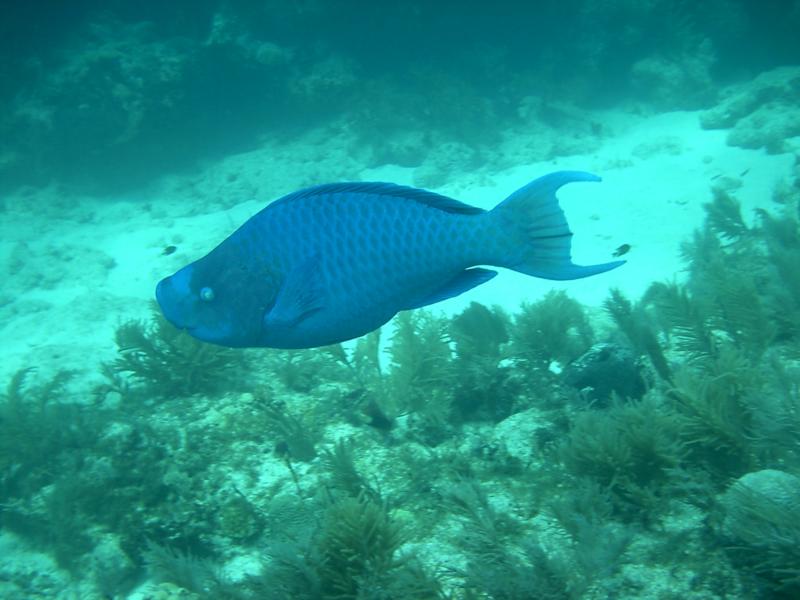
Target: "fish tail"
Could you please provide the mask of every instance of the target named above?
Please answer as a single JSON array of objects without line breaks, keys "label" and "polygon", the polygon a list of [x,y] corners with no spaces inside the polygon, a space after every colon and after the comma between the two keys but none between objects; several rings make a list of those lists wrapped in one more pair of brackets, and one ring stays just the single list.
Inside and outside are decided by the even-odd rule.
[{"label": "fish tail", "polygon": [[574,264],[571,259],[571,233],[564,213],[557,202],[556,191],[565,184],[580,181],[600,181],[599,176],[579,171],[558,171],[538,178],[514,192],[491,211],[492,218],[497,219],[505,235],[512,245],[508,250],[502,266],[530,275],[551,280],[568,280],[581,278],[605,272],[624,264],[625,260],[585,266]]}]

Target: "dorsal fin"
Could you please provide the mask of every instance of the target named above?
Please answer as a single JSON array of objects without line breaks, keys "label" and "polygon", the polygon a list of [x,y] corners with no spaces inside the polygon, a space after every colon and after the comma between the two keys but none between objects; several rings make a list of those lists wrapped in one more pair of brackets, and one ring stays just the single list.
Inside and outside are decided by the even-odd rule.
[{"label": "dorsal fin", "polygon": [[342,194],[356,194],[373,196],[377,199],[401,198],[414,201],[450,213],[471,215],[485,213],[485,210],[466,204],[451,198],[421,189],[389,183],[371,182],[345,182],[341,183],[326,184],[310,187],[284,196],[269,205],[272,206],[305,198],[318,197],[322,198]]}]

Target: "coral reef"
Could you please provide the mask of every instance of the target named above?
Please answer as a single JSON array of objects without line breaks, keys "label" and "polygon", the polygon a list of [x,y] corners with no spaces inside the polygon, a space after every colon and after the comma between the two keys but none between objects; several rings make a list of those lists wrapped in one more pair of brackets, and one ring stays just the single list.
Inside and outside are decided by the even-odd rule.
[{"label": "coral reef", "polygon": [[729,145],[745,148],[763,148],[772,153],[787,152],[786,139],[800,135],[800,111],[795,100],[800,90],[800,67],[787,66],[777,68],[759,75],[749,82],[737,85],[728,90],[726,96],[717,106],[702,113],[700,119],[701,125],[707,129],[730,129],[727,140]]},{"label": "coral reef", "polygon": [[[464,171],[507,160],[511,145],[494,155],[484,148],[499,145],[505,129],[525,132],[558,123],[548,135],[532,138],[526,159],[570,154],[592,148],[594,123],[581,119],[564,122],[543,111],[528,119],[517,113],[534,91],[542,105],[574,112],[581,106],[605,106],[610,102],[639,102],[649,109],[695,109],[713,101],[713,87],[735,77],[792,63],[798,11],[777,5],[766,10],[739,0],[714,0],[708,8],[677,0],[647,2],[580,0],[566,4],[553,0],[496,11],[493,6],[476,4],[454,13],[450,2],[424,5],[380,7],[349,0],[338,5],[233,2],[161,9],[149,5],[102,7],[89,3],[70,13],[51,6],[44,16],[20,7],[6,16],[10,34],[1,44],[10,86],[0,92],[0,169],[4,186],[58,182],[93,194],[150,183],[155,176],[186,170],[204,160],[252,149],[268,140],[281,140],[271,154],[283,154],[301,130],[321,124],[324,138],[315,144],[324,156],[351,137],[349,154],[362,151],[370,165],[393,163],[417,167],[416,181],[430,186],[441,184],[446,168]],[[778,136],[792,133],[792,103],[782,100],[783,114],[748,110],[732,143],[775,149]],[[759,39],[762,52],[739,53],[742,39]],[[317,171],[312,158],[303,152],[309,178]],[[536,24],[536,36],[523,24]]]},{"label": "coral reef", "polygon": [[[633,597],[666,586],[688,597],[794,597],[798,584],[795,481],[800,470],[800,277],[800,196],[790,184],[777,187],[773,209],[745,215],[733,191],[717,186],[710,193],[703,224],[682,247],[687,266],[685,281],[654,284],[636,301],[612,290],[602,310],[593,312],[560,291],[511,312],[475,303],[450,318],[423,310],[401,313],[390,327],[349,344],[302,351],[244,351],[203,347],[160,321],[124,323],[117,331],[118,361],[99,367],[108,382],[92,392],[86,381],[61,372],[48,377],[28,368],[11,377],[0,399],[0,525],[96,594],[125,595],[144,578],[152,596],[251,600],[267,598],[572,598]],[[15,578],[8,597],[27,597]]]}]

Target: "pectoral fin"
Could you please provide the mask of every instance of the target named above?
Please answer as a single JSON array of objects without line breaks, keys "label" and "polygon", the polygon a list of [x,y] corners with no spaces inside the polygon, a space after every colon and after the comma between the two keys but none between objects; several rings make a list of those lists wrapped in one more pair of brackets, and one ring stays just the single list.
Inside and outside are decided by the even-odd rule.
[{"label": "pectoral fin", "polygon": [[324,307],[324,290],[322,281],[319,257],[315,255],[294,266],[286,276],[282,284],[276,300],[270,310],[266,312],[263,318],[264,327],[268,329],[293,327]]}]

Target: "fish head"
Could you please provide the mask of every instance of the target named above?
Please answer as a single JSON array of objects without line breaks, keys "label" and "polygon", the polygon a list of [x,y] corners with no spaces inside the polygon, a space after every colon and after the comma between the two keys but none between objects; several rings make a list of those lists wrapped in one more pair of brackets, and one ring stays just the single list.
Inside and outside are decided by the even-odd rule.
[{"label": "fish head", "polygon": [[193,337],[202,341],[229,347],[241,347],[256,346],[262,331],[263,308],[256,300],[253,288],[258,286],[249,285],[246,269],[233,263],[215,260],[213,254],[182,268],[172,275],[161,280],[156,286],[156,299],[166,319],[175,326],[186,331]]}]

